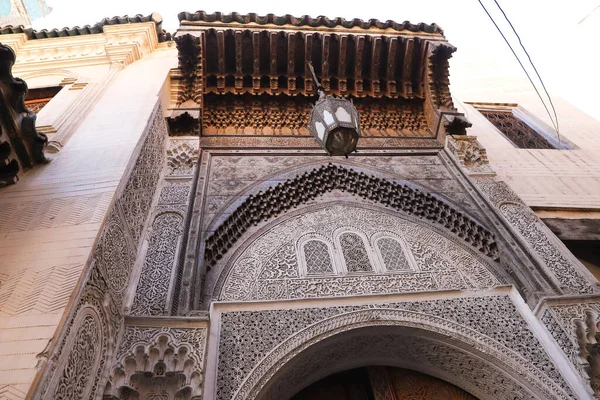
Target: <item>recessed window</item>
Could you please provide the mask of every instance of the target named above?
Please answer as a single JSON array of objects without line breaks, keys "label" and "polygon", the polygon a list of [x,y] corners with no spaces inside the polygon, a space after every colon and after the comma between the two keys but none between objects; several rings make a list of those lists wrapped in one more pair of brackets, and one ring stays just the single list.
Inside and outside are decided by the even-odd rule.
[{"label": "recessed window", "polygon": [[393,238],[385,237],[377,240],[377,247],[381,255],[386,270],[391,271],[403,271],[411,269],[407,260],[400,242]]},{"label": "recessed window", "polygon": [[365,245],[361,237],[354,233],[343,233],[339,238],[339,240],[343,256],[346,266],[348,272],[368,272],[373,271]]},{"label": "recessed window", "polygon": [[469,103],[499,130],[502,135],[518,148],[527,149],[569,149],[573,147],[566,140],[562,139],[559,141],[556,132],[551,128],[546,126],[540,121],[517,105],[504,105],[473,103]]},{"label": "recessed window", "polygon": [[41,111],[43,107],[49,103],[52,99],[62,88],[62,86],[55,86],[51,87],[47,87],[31,89],[28,90],[27,95],[24,102],[27,109],[37,114]]},{"label": "recessed window", "polygon": [[304,244],[303,248],[306,265],[306,271],[308,275],[330,274],[334,274],[334,268],[329,249],[326,243],[319,240],[310,240]]}]

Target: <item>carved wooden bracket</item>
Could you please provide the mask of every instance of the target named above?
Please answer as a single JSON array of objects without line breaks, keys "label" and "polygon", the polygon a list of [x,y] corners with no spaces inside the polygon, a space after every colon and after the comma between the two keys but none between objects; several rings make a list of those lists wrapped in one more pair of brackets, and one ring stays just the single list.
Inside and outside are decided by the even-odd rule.
[{"label": "carved wooden bracket", "polygon": [[0,90],[1,94],[0,103],[0,187],[16,183],[18,172],[29,169],[38,163],[44,163],[48,162],[43,152],[43,148],[47,143],[47,137],[42,133],[37,132],[35,126],[36,115],[25,107],[24,100],[27,93],[27,84],[21,79],[13,77],[12,70],[16,57],[14,51],[8,46],[0,44]]}]

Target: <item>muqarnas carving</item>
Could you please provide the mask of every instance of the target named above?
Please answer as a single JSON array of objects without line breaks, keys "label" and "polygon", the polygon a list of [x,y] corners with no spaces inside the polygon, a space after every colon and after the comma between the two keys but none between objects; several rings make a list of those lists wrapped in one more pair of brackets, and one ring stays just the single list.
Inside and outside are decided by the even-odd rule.
[{"label": "muqarnas carving", "polygon": [[149,399],[172,400],[198,400],[202,398],[203,374],[202,368],[204,343],[206,336],[205,329],[199,328],[192,329],[146,328],[128,327],[125,333],[123,343],[119,351],[117,366],[113,369],[110,380],[105,389],[104,400],[115,399],[142,400]]},{"label": "muqarnas carving", "polygon": [[212,267],[250,226],[258,224],[319,196],[336,189],[382,204],[390,208],[439,224],[457,235],[476,249],[494,260],[499,260],[499,251],[493,234],[480,224],[436,197],[405,185],[357,172],[341,166],[329,164],[303,174],[255,195],[250,195],[206,241],[205,259],[208,265]]}]

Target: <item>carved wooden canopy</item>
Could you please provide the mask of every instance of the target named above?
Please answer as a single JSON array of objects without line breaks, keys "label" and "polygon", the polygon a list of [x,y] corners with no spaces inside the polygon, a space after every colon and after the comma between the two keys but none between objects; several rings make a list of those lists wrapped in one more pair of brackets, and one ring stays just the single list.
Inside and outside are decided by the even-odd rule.
[{"label": "carved wooden canopy", "polygon": [[[308,64],[312,63],[327,94],[356,98],[384,99],[395,102],[400,109],[408,102],[417,100],[426,119],[429,131],[435,138],[440,112],[455,112],[449,89],[448,60],[456,49],[446,41],[441,29],[435,25],[356,20],[284,16],[278,17],[271,14],[266,16],[196,12],[179,14],[181,25],[175,37],[179,51],[179,68],[171,77],[177,93],[179,116],[182,110],[202,110],[201,119],[214,102],[208,102],[205,109],[202,104],[204,95],[253,95],[282,96],[283,101],[294,97],[307,99],[315,94]],[[466,124],[458,124],[455,129],[463,132]],[[213,134],[224,133],[213,130]]]}]

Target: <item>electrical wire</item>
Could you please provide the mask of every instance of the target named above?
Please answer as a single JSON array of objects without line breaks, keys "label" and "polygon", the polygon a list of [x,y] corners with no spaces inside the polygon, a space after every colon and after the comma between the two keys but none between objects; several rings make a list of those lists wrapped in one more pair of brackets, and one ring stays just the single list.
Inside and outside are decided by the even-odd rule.
[{"label": "electrical wire", "polygon": [[548,98],[551,107],[553,112],[556,125],[554,126],[557,133],[559,144],[560,145],[559,123],[556,111],[550,95],[547,90],[545,85],[538,71],[533,62],[530,55],[523,44],[519,35],[513,25],[500,5],[497,0],[494,0],[494,2],[497,6],[510,26],[514,33],[517,38],[520,45],[527,57],[536,75],[540,82],[545,93]]},{"label": "electrical wire", "polygon": [[[539,91],[537,87],[534,83],[530,75],[518,56],[510,43],[487,9],[481,0],[477,0],[494,25],[506,43],[527,77],[543,105],[547,113],[554,128],[558,135],[558,121],[555,122],[549,109]],[[560,136],[558,136],[559,142],[560,144]]]}]

